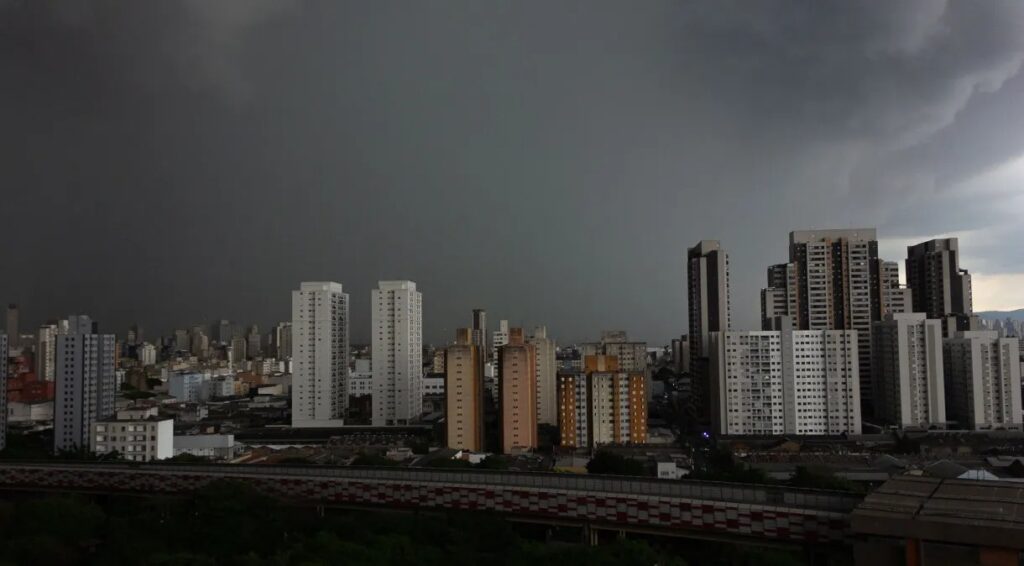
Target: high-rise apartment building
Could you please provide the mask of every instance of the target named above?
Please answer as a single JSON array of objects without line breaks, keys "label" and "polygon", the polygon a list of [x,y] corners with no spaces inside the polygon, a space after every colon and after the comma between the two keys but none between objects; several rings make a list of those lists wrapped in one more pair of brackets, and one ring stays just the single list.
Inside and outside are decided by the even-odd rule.
[{"label": "high-rise apartment building", "polygon": [[614,356],[591,355],[584,357],[582,372],[558,375],[558,413],[561,444],[566,447],[591,448],[604,444],[641,444],[647,442],[647,407],[646,378],[642,373],[621,371]]},{"label": "high-rise apartment building", "polygon": [[196,326],[192,328],[189,339],[190,341],[190,351],[192,355],[200,359],[207,359],[209,352],[209,339],[202,326]]},{"label": "high-rise apartment building", "polygon": [[275,357],[279,360],[286,360],[292,358],[292,324],[289,322],[281,322],[275,328],[273,334],[273,344]]},{"label": "high-rise apartment building", "polygon": [[614,356],[621,371],[646,373],[647,367],[647,343],[630,341],[625,331],[603,331],[600,342],[592,343],[584,343],[580,346],[581,350],[581,356]]},{"label": "high-rise apartment building", "polygon": [[[958,238],[946,238],[926,241],[907,248],[906,268],[908,285],[913,291],[913,311],[925,313],[930,318],[944,320],[946,337],[951,337],[959,330],[971,330],[968,317],[972,312],[972,296],[971,277],[968,271],[959,267]],[[949,315],[959,315],[964,322],[954,329],[949,327]],[[952,319],[953,324],[957,323],[959,319]]]},{"label": "high-rise apartment building", "polygon": [[19,308],[17,304],[12,303],[8,305],[6,312],[6,333],[8,350],[3,350],[3,356],[7,357],[9,350],[18,348],[20,339],[19,332]]},{"label": "high-rise apartment building", "polygon": [[372,291],[372,365],[373,373],[372,426],[395,426],[407,424],[419,417],[422,411],[422,298],[413,281],[379,281],[378,288]]},{"label": "high-rise apartment building", "polygon": [[858,369],[858,343],[856,331],[833,330],[794,331],[788,318],[780,317],[776,320],[779,330],[713,333],[710,345],[712,420],[715,433],[725,435],[824,435],[859,434],[861,430]]},{"label": "high-rise apartment building", "polygon": [[877,256],[877,238],[874,228],[846,230],[795,231],[790,233],[790,262],[795,263],[797,280],[796,315],[799,328],[811,330],[848,329],[869,332],[872,319],[872,265]]},{"label": "high-rise apartment building", "polygon": [[137,324],[132,324],[129,328],[125,340],[126,344],[133,346],[143,343],[143,329]]},{"label": "high-rise apartment building", "polygon": [[673,339],[671,343],[673,366],[674,370],[678,373],[690,373],[690,345],[688,335],[683,335],[678,338]]},{"label": "high-rise apartment building", "polygon": [[876,416],[882,423],[902,428],[909,427],[918,428],[945,427],[946,421],[945,388],[942,329],[940,320],[928,319],[924,313],[889,314],[884,321],[875,322],[873,326],[873,362],[874,382],[876,389]]},{"label": "high-rise apartment building", "polygon": [[155,365],[157,360],[157,353],[156,348],[153,344],[147,343],[143,343],[138,346],[136,352],[137,358],[141,366],[145,367]]},{"label": "high-rise apartment building", "polygon": [[558,422],[557,391],[557,373],[556,344],[554,340],[547,337],[546,327],[540,326],[535,328],[528,341],[534,348],[536,353],[536,387],[537,423],[557,426]]},{"label": "high-rise apartment building", "polygon": [[490,394],[492,400],[497,404],[499,397],[499,382],[498,378],[499,368],[497,367],[498,353],[500,347],[508,343],[509,331],[509,324],[507,320],[500,320],[498,329],[491,333],[491,337],[488,354],[485,360],[492,363],[485,365],[485,370],[484,374],[486,391]]},{"label": "high-rise apartment building", "polygon": [[[882,319],[885,315],[906,311],[909,291],[899,285],[897,264],[879,260],[876,230],[865,229],[792,231],[789,237],[789,263],[771,266],[768,270],[768,288],[762,294],[762,311],[764,315],[786,316],[797,330],[857,330],[862,410],[869,415],[873,410],[875,389],[872,383],[872,323]],[[763,325],[769,324],[770,317],[764,316]]]},{"label": "high-rise apartment building", "polygon": [[56,376],[56,343],[58,327],[54,324],[47,324],[40,327],[37,335],[36,356],[36,374],[38,378],[43,381],[54,381]]},{"label": "high-rise apartment building", "polygon": [[298,290],[292,291],[292,317],[293,373],[291,391],[292,427],[342,426],[348,404],[349,342],[349,295],[345,293],[341,284],[334,282],[302,282]]},{"label": "high-rise apartment building", "polygon": [[498,349],[502,346],[508,343],[509,337],[509,324],[508,320],[500,320],[499,322],[498,329],[492,332],[491,337],[490,351],[492,360],[497,360]]},{"label": "high-rise apartment building", "polygon": [[483,356],[482,361],[484,362],[488,361],[487,357],[490,353],[490,349],[488,344],[487,325],[487,312],[483,309],[472,309],[473,316],[472,337],[473,343],[477,345],[481,350]]},{"label": "high-rise apartment building", "polygon": [[485,442],[484,431],[484,409],[483,378],[480,361],[481,350],[472,340],[471,329],[462,328],[457,331],[456,342],[446,349],[445,400],[445,417],[446,447],[459,450],[483,451]]},{"label": "high-rise apartment building", "polygon": [[188,331],[184,329],[176,329],[174,335],[174,348],[176,352],[186,353],[190,352],[190,335]]},{"label": "high-rise apartment building", "polygon": [[789,314],[786,290],[783,288],[772,287],[762,288],[760,293],[761,299],[761,329],[766,330],[770,329],[775,319],[782,317],[792,320],[792,318]]},{"label": "high-rise apartment building", "polygon": [[247,341],[245,337],[240,336],[236,336],[231,339],[228,348],[228,354],[229,362],[234,365],[242,363],[247,357]]},{"label": "high-rise apartment building", "polygon": [[111,334],[99,334],[90,318],[86,316],[70,316],[68,320],[68,333],[57,337],[56,342],[57,372],[54,417],[54,446],[56,451],[86,449],[90,446],[89,436],[94,422],[110,417],[115,411],[115,336]]},{"label": "high-rise apartment building", "polygon": [[873,276],[877,290],[872,293],[873,308],[875,320],[884,320],[886,315],[912,312],[912,291],[909,287],[901,285],[899,279],[899,267],[897,262],[884,260],[876,258],[873,270]]},{"label": "high-rise apartment building", "polygon": [[762,331],[772,329],[775,319],[779,317],[789,318],[794,328],[800,327],[795,314],[798,309],[797,302],[798,290],[797,268],[796,264],[778,264],[767,267],[767,287],[761,290]]},{"label": "high-rise apartment building", "polygon": [[501,449],[503,453],[521,453],[537,449],[537,416],[536,351],[532,344],[527,343],[522,328],[511,328],[508,332],[507,342],[498,349],[497,365],[500,389],[499,402],[499,410],[501,426]]},{"label": "high-rise apartment building", "polygon": [[446,374],[446,348],[439,348],[433,351],[431,373],[440,374]]},{"label": "high-rise apartment building", "polygon": [[247,338],[247,357],[253,359],[260,358],[262,355],[262,336],[257,325],[254,324],[250,326]]},{"label": "high-rise apartment building", "polygon": [[216,340],[222,344],[230,344],[232,339],[234,338],[234,332],[232,323],[228,320],[221,319],[216,326]]},{"label": "high-rise apartment building", "polygon": [[961,428],[976,430],[981,429],[1009,429],[1018,430],[1022,429],[1021,370],[1019,340],[1015,338],[1000,338],[996,331],[966,331],[944,341],[944,362],[947,417]]},{"label": "high-rise apartment building", "polygon": [[703,240],[687,251],[687,286],[690,353],[690,370],[693,375],[692,403],[701,421],[709,418],[709,382],[708,353],[710,333],[731,330],[731,312],[728,255],[717,240]]}]

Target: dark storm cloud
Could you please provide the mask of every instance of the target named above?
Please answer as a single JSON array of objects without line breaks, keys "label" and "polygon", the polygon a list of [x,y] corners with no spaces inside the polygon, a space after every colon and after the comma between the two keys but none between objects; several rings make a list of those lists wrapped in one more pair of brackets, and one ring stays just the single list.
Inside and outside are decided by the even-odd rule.
[{"label": "dark storm cloud", "polygon": [[657,343],[685,330],[684,249],[702,238],[719,238],[732,253],[734,318],[738,326],[754,326],[765,265],[784,260],[789,229],[877,225],[892,260],[906,241],[952,231],[964,235],[965,265],[997,278],[1020,272],[1018,248],[997,243],[1021,241],[1019,170],[1007,165],[1024,154],[1024,21],[1020,2],[523,2],[371,3],[205,2],[53,3],[0,1],[0,168],[3,172],[5,275],[0,281],[0,299],[19,302],[37,320],[81,310],[120,328],[135,320],[162,329],[220,317],[269,323],[289,317],[289,291],[301,280],[335,279],[353,295],[353,333],[367,338],[369,290],[379,278],[411,278],[423,290],[427,339],[445,341],[477,305],[519,324],[548,324],[563,341],[593,337],[602,328],[620,328]]}]

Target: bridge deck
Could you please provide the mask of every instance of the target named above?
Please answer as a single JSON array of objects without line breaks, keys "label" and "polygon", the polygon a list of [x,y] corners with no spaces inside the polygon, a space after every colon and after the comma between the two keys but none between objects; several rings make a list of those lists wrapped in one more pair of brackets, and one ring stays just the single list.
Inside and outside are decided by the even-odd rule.
[{"label": "bridge deck", "polygon": [[679,531],[696,530],[797,542],[842,542],[848,531],[849,514],[862,498],[838,492],[784,488],[773,486],[687,481],[659,480],[651,478],[464,470],[393,468],[152,464],[53,462],[0,462],[0,488],[43,489],[145,493],[186,493],[219,479],[242,480],[269,494],[295,501],[321,505],[369,505],[414,508],[481,510],[512,514],[518,517],[558,518],[621,528],[656,528]]}]

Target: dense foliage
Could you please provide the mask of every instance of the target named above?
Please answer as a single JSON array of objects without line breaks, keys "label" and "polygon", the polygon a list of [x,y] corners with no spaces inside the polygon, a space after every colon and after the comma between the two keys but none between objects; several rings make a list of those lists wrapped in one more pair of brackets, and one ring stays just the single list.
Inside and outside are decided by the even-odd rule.
[{"label": "dense foliage", "polygon": [[748,466],[741,462],[737,461],[729,451],[717,448],[712,448],[707,453],[701,466],[696,467],[690,475],[690,479],[710,481],[717,481],[743,483],[755,483],[762,484],[771,482],[762,470]]},{"label": "dense foliage", "polygon": [[599,450],[587,464],[587,472],[593,474],[617,475],[640,476],[648,475],[643,463],[635,459],[629,458],[604,450]]},{"label": "dense foliage", "polygon": [[250,566],[297,564],[357,564],[361,565],[454,564],[529,565],[546,564],[599,566],[617,564],[642,566],[686,564],[679,558],[657,550],[642,541],[626,540],[589,547],[566,543],[542,544],[521,538],[508,523],[487,515],[399,514],[364,512],[329,512],[321,518],[313,509],[286,507],[242,484],[218,481],[189,499],[114,497],[95,499],[68,495],[28,496],[0,501],[0,564],[126,564],[183,565],[234,564]]}]

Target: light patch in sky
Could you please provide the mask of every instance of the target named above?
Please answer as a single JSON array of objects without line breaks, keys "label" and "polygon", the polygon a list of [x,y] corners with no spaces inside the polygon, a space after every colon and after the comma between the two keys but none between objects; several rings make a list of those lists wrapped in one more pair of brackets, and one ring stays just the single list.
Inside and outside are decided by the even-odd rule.
[{"label": "light patch in sky", "polygon": [[1024,273],[998,274],[982,274],[972,274],[972,284],[973,306],[974,311],[990,311],[994,310],[1003,311],[1024,308]]}]

